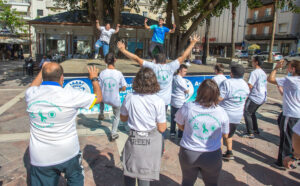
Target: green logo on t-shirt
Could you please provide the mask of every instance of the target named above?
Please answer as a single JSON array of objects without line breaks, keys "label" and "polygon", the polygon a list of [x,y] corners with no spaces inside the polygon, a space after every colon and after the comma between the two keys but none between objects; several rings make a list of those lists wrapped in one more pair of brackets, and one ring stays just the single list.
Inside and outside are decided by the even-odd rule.
[{"label": "green logo on t-shirt", "polygon": [[[193,132],[193,136],[194,136],[200,140],[207,140],[216,129],[217,128],[221,126],[221,125],[218,119],[213,116],[209,114],[199,114],[195,116],[190,120],[189,119],[189,123],[192,123]],[[206,122],[210,121],[210,123],[209,124]]]},{"label": "green logo on t-shirt", "polygon": [[113,79],[115,78],[110,77],[108,78],[104,78],[103,80],[103,84],[104,88],[103,89],[106,93],[106,91],[109,92],[114,92],[112,91],[116,90],[116,86],[119,84],[117,84],[117,80]]},{"label": "green logo on t-shirt", "polygon": [[160,84],[165,84],[169,82],[170,81],[168,81],[171,76],[170,77],[170,72],[167,70],[158,70],[156,74],[157,74],[157,79]]},{"label": "green logo on t-shirt", "polygon": [[[41,101],[36,101],[32,103],[29,105],[28,106],[27,110],[33,109],[38,111],[36,112],[33,111],[29,113],[29,115],[32,121],[33,125],[37,128],[49,128],[54,126],[54,121],[51,119],[54,119],[56,116],[56,112],[62,112],[62,109],[56,105],[50,102],[43,100],[39,100]],[[44,109],[42,108],[50,108],[48,107],[52,107],[56,110],[54,110],[47,112],[43,111]]]},{"label": "green logo on t-shirt", "polygon": [[245,90],[241,89],[239,89],[235,91],[232,95],[232,96],[234,100],[234,104],[238,105],[243,104],[245,99],[247,98],[248,94]]}]

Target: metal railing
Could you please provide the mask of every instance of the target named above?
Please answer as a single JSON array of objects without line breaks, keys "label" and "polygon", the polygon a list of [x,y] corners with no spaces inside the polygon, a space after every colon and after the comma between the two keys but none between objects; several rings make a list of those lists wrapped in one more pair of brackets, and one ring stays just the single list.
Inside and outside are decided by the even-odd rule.
[{"label": "metal railing", "polygon": [[29,3],[32,1],[30,0],[5,0],[3,1],[10,4],[13,3]]},{"label": "metal railing", "polygon": [[247,24],[253,24],[258,23],[269,22],[273,21],[273,15],[268,15],[270,16],[265,16],[254,18],[248,18],[247,20]]}]

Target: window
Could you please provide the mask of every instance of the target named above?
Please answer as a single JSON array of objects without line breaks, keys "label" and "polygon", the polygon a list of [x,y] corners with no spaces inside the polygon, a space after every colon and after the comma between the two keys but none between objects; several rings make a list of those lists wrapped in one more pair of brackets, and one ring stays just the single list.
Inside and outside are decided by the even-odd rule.
[{"label": "window", "polygon": [[148,12],[147,11],[143,11],[143,16],[146,17],[148,16]]},{"label": "window", "polygon": [[271,10],[272,12],[271,8],[267,8],[265,11],[265,15],[266,17],[271,16]]},{"label": "window", "polygon": [[258,17],[258,12],[259,14],[258,10],[256,11],[255,11],[253,15],[253,19],[257,19]]},{"label": "window", "polygon": [[279,24],[279,33],[286,33],[288,30],[288,24],[286,23],[281,23],[283,24]]},{"label": "window", "polygon": [[269,26],[265,26],[264,29],[264,34],[267,35],[269,34]]},{"label": "window", "polygon": [[281,10],[282,14],[284,12],[288,12],[289,10],[289,9],[288,5],[285,5]]},{"label": "window", "polygon": [[43,16],[43,10],[39,9],[37,11],[37,15],[38,17]]},{"label": "window", "polygon": [[252,27],[252,35],[256,35],[257,29],[255,26],[253,29]]}]

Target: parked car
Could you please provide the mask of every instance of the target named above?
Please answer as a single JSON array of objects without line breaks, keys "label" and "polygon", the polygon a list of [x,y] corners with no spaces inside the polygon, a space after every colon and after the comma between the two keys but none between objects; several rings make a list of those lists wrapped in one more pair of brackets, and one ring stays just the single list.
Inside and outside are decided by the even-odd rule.
[{"label": "parked car", "polygon": [[296,53],[298,54],[294,54],[287,56],[285,56],[284,59],[285,61],[289,62],[293,60],[295,60],[300,61],[300,53]]},{"label": "parked car", "polygon": [[[281,53],[277,52],[272,52],[273,57],[272,61],[281,61],[279,60],[283,59],[283,57]],[[257,56],[261,56],[264,57],[264,60],[268,60],[269,52],[268,51],[264,51],[258,54],[257,55]]]},{"label": "parked car", "polygon": [[244,50],[237,50],[235,54],[235,57],[238,58],[248,58],[248,52]]}]

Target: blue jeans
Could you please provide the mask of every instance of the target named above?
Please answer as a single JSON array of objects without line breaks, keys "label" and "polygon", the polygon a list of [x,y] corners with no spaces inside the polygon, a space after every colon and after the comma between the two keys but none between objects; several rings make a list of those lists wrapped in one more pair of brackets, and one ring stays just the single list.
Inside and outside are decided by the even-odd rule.
[{"label": "blue jeans", "polygon": [[41,167],[31,165],[30,173],[31,181],[31,185],[34,186],[46,186],[44,185],[54,186],[58,185],[59,179],[61,175],[61,173],[64,173],[67,183],[68,186],[82,186],[84,185],[84,181],[83,168],[81,164],[81,153],[78,154],[78,155],[71,159],[63,163],[51,166]]},{"label": "blue jeans", "polygon": [[107,44],[107,43],[103,41],[97,40],[97,42],[95,44],[95,51],[96,49],[95,54],[96,56],[99,52],[99,50],[102,46],[103,48],[103,53],[104,57],[108,54],[109,50],[109,44]]}]

